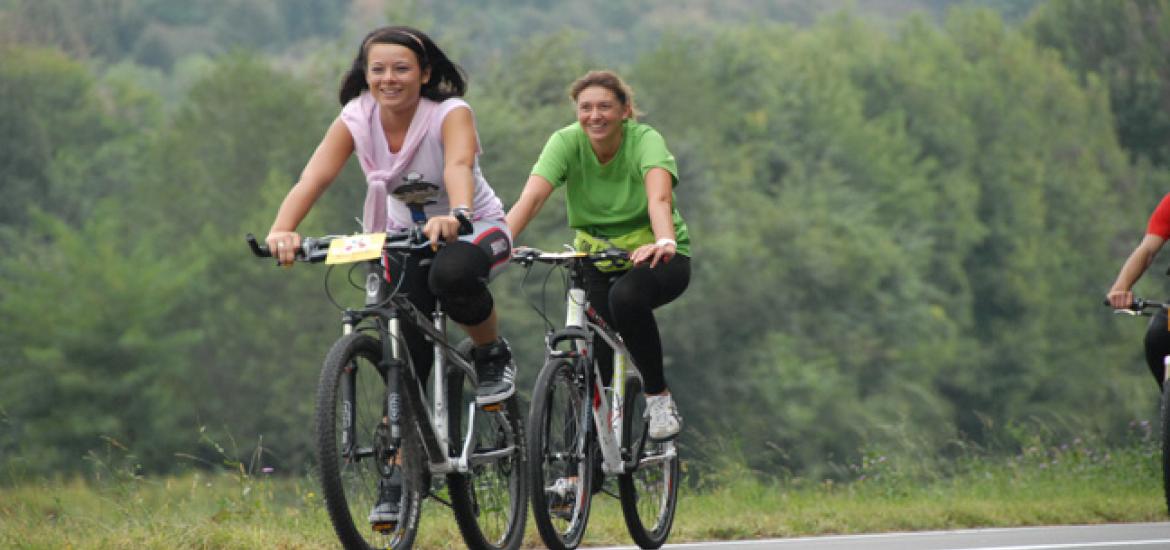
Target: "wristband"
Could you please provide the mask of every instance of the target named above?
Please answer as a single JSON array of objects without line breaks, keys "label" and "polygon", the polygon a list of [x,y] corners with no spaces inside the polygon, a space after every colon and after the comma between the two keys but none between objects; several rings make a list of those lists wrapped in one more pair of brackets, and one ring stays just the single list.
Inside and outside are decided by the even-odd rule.
[{"label": "wristband", "polygon": [[668,245],[674,245],[677,249],[677,243],[674,239],[666,238],[661,238],[656,241],[655,245],[660,247]]}]

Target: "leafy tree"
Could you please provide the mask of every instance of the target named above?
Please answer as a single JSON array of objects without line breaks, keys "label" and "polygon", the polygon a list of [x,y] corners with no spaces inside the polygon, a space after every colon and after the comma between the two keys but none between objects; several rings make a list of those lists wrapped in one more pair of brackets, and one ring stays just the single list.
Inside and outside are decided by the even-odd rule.
[{"label": "leafy tree", "polygon": [[104,95],[95,87],[93,78],[82,65],[55,51],[35,48],[9,47],[1,51],[6,60],[0,71],[0,122],[3,130],[0,147],[0,166],[3,170],[3,187],[8,199],[0,207],[0,225],[24,225],[29,207],[37,207],[75,223],[87,217],[98,199],[123,191],[129,174],[133,172],[140,141],[133,119],[119,119],[115,114],[128,114],[132,108],[140,120],[153,116],[150,100],[139,95],[142,104],[130,108],[128,101],[136,98],[133,86],[125,85],[120,88],[127,96]]},{"label": "leafy tree", "polygon": [[191,319],[179,315],[206,264],[198,258],[160,257],[155,240],[118,214],[118,201],[106,198],[95,209],[94,214],[80,227],[44,213],[35,213],[27,231],[7,230],[6,237],[29,245],[13,249],[0,260],[0,271],[12,292],[0,293],[0,321],[6,328],[0,335],[0,349],[5,358],[0,396],[10,420],[0,437],[5,462],[13,467],[36,472],[80,470],[86,451],[101,447],[100,437],[110,437],[135,450],[150,469],[165,470],[174,466],[172,452],[191,439],[183,425],[194,425],[193,406],[197,401],[185,391],[188,371],[202,335]]},{"label": "leafy tree", "polygon": [[1166,0],[1077,0],[1045,3],[1030,20],[1028,28],[1036,43],[1058,50],[1066,64],[1087,82],[1094,78],[1101,78],[1107,85],[1120,143],[1130,154],[1163,167],[1170,165],[1170,112],[1165,108],[1170,96],[1170,79],[1167,75],[1167,47],[1170,43],[1170,3]]}]

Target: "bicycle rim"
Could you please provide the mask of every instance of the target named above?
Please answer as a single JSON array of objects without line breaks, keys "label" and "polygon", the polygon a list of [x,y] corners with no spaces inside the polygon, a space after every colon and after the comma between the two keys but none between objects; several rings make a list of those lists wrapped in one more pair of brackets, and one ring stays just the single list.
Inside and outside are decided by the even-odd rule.
[{"label": "bicycle rim", "polygon": [[[500,404],[497,410],[477,410],[476,426],[472,441],[471,471],[466,474],[449,474],[448,481],[453,511],[465,542],[469,548],[489,550],[514,550],[522,543],[527,513],[527,485],[524,448],[524,438],[518,398],[514,396]],[[475,398],[475,387],[463,384],[463,376],[451,374],[449,392],[451,407],[451,440],[453,445],[461,445],[468,424],[461,414]],[[491,455],[511,448],[511,453],[488,460],[482,460]],[[461,452],[461,448],[452,448],[452,455]]]},{"label": "bicycle rim", "polygon": [[643,418],[646,406],[640,383],[635,377],[627,380],[625,397],[622,445],[624,454],[628,456],[642,446],[638,464],[632,472],[619,476],[619,491],[623,514],[628,532],[639,547],[647,549],[660,548],[668,538],[675,514],[680,466],[677,455],[668,460],[654,461],[657,457],[674,450],[674,442],[655,442],[646,438],[647,421]]},{"label": "bicycle rim", "polygon": [[569,360],[555,360],[545,365],[538,378],[528,421],[528,461],[533,517],[543,542],[552,550],[575,549],[583,539],[591,507],[592,461],[595,446],[587,444],[587,434],[581,431],[589,422],[584,382],[581,369]]},{"label": "bicycle rim", "polygon": [[[406,548],[412,545],[417,532],[421,498],[420,483],[422,478],[421,449],[413,429],[404,429],[400,465],[389,467],[397,470],[403,481],[401,520],[376,532],[368,521],[368,515],[378,500],[378,483],[391,460],[385,453],[386,430],[383,426],[385,391],[385,374],[378,366],[381,355],[380,344],[368,335],[352,334],[339,340],[327,356],[319,383],[316,422],[316,451],[323,497],[335,532],[345,548],[376,549]],[[403,426],[411,426],[407,415],[403,420]]]}]

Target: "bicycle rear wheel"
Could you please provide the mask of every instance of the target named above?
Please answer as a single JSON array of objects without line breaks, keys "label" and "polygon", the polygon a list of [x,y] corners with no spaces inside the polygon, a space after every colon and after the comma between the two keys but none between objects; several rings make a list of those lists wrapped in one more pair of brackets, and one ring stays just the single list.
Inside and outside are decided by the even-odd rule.
[{"label": "bicycle rear wheel", "polygon": [[[344,546],[351,549],[393,549],[408,548],[413,544],[418,528],[426,468],[424,458],[411,407],[404,403],[401,409],[402,440],[398,451],[389,450],[390,434],[383,420],[386,416],[386,372],[380,365],[382,345],[375,339],[360,332],[341,337],[326,356],[319,382],[316,409],[316,452],[324,501],[336,534]],[[379,531],[369,524],[368,515],[379,499],[379,480],[392,475],[398,476],[403,485],[399,519],[396,523],[379,525]]]},{"label": "bicycle rear wheel", "polygon": [[637,451],[638,460],[634,471],[618,476],[619,492],[623,515],[629,533],[638,546],[645,549],[655,549],[661,547],[669,536],[676,509],[680,464],[673,442],[654,442],[647,437],[647,422],[644,418],[646,403],[640,380],[630,377],[626,382],[622,439],[623,453],[631,456]]},{"label": "bicycle rear wheel", "polygon": [[576,548],[582,541],[589,518],[592,496],[593,457],[597,449],[588,439],[590,421],[584,365],[565,359],[554,359],[545,364],[538,376],[528,419],[528,471],[531,494],[533,518],[543,543],[552,550],[568,550]]},{"label": "bicycle rear wheel", "polygon": [[[524,437],[518,396],[514,396],[497,405],[477,409],[472,445],[471,472],[448,474],[447,479],[453,512],[465,542],[469,548],[487,550],[515,550],[522,542],[527,515],[527,474],[525,466]],[[475,388],[457,368],[448,374],[448,401],[450,413],[451,456],[459,456],[468,421],[464,417],[469,405],[475,401]],[[469,340],[460,346],[461,351],[471,349]]]}]

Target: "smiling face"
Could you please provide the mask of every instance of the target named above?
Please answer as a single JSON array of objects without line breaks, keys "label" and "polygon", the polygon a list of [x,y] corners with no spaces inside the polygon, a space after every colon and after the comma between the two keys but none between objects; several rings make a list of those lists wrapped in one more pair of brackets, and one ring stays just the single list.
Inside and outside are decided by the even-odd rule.
[{"label": "smiling face", "polygon": [[421,88],[429,79],[430,71],[421,69],[417,56],[411,49],[398,44],[376,43],[368,46],[366,69],[366,79],[370,92],[382,108],[395,112],[413,110],[419,101]]},{"label": "smiling face", "polygon": [[629,107],[621,102],[614,92],[603,86],[596,85],[584,88],[577,96],[577,115],[579,123],[591,141],[596,144],[606,143],[619,138],[622,128],[622,122],[629,114]]}]

